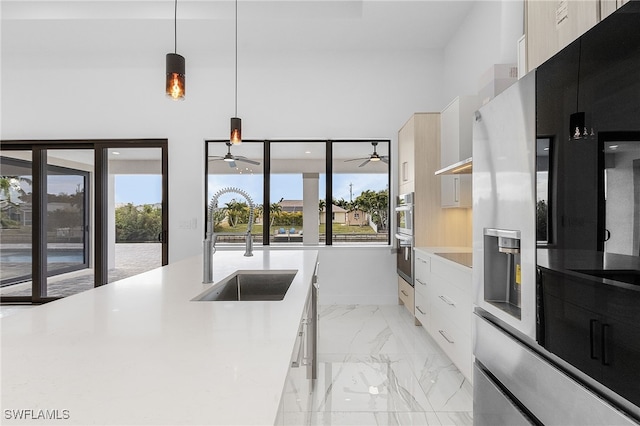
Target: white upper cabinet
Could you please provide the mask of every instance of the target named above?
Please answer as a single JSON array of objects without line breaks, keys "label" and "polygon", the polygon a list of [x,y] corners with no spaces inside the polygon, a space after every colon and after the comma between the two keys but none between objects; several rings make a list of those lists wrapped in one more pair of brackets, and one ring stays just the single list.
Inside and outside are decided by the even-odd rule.
[{"label": "white upper cabinet", "polygon": [[[478,96],[460,96],[453,100],[441,113],[441,169],[472,157],[472,133],[474,114],[480,104]],[[471,174],[460,173],[462,174],[441,174],[441,206],[447,208],[453,207],[464,208],[472,207]]]}]

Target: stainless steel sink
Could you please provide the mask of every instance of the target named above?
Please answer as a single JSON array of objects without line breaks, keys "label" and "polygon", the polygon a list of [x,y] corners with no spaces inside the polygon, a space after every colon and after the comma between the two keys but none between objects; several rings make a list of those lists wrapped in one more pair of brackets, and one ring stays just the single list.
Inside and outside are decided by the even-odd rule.
[{"label": "stainless steel sink", "polygon": [[243,271],[237,271],[228,277],[217,283],[211,288],[191,300],[193,301],[274,301],[283,300],[298,270],[245,270]]}]

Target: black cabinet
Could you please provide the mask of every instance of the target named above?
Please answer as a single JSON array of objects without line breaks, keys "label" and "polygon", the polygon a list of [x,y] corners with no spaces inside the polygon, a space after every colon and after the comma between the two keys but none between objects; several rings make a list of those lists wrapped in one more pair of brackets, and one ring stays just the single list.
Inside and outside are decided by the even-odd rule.
[{"label": "black cabinet", "polygon": [[547,326],[545,330],[545,347],[553,353],[564,359],[588,375],[595,378],[600,377],[602,368],[600,359],[601,345],[601,331],[602,317],[593,312],[548,294],[545,298],[545,311],[546,315],[545,322]]},{"label": "black cabinet", "polygon": [[605,351],[603,355],[602,383],[611,389],[628,399],[636,405],[640,405],[640,324],[627,324],[610,317],[606,318],[603,339],[603,347]]},{"label": "black cabinet", "polygon": [[640,362],[640,292],[609,285],[596,278],[582,277],[578,274],[558,272],[541,268],[545,338],[544,347],[636,405],[640,405],[640,386],[639,382]]}]

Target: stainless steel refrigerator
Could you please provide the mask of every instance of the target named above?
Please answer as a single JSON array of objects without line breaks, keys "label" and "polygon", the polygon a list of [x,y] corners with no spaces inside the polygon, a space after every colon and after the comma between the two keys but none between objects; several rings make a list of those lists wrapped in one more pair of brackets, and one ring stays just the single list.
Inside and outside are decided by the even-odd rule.
[{"label": "stainless steel refrigerator", "polygon": [[564,425],[628,425],[637,424],[633,416],[620,410],[596,387],[585,386],[586,380],[578,371],[538,343],[538,299],[536,267],[536,75],[531,72],[476,112],[473,133],[473,284],[475,301],[474,330],[474,424],[491,426],[527,424]]}]

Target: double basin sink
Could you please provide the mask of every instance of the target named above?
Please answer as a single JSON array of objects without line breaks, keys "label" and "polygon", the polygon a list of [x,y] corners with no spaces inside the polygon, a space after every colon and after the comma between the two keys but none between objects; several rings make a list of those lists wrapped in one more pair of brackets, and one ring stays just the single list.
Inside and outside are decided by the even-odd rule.
[{"label": "double basin sink", "polygon": [[192,301],[276,301],[283,300],[298,270],[242,270],[234,273],[215,284],[209,289],[192,299]]}]

